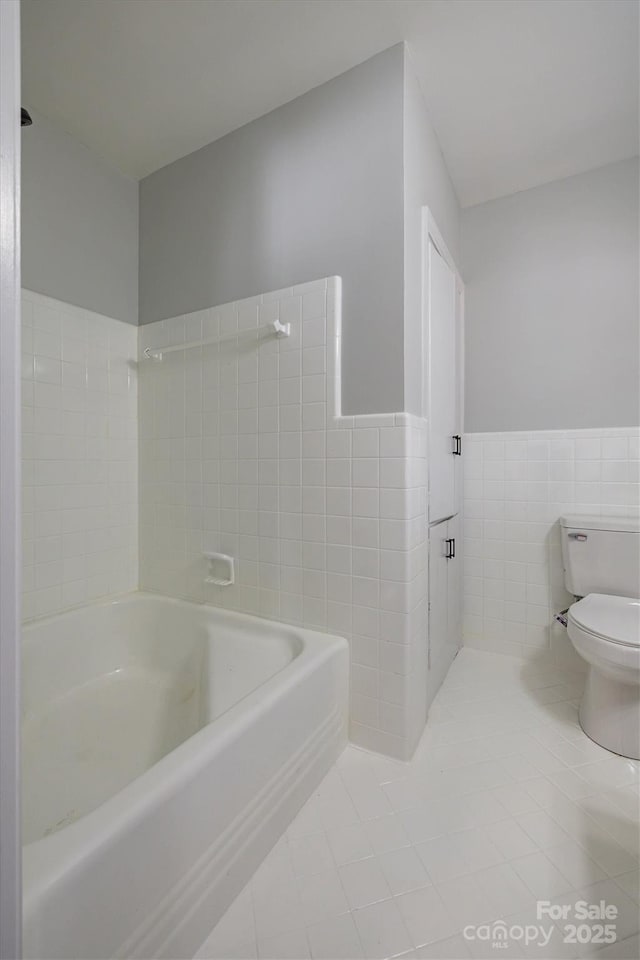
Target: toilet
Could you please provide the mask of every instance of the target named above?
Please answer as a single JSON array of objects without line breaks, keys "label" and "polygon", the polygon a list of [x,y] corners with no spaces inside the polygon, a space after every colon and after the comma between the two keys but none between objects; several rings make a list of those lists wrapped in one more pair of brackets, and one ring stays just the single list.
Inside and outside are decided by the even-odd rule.
[{"label": "toilet", "polygon": [[616,517],[569,515],[560,518],[564,575],[567,590],[579,599],[569,608],[567,619],[568,634],[576,651],[588,663],[588,675],[579,714],[580,723],[585,733],[594,741],[612,752],[631,759],[640,759],[640,519],[632,517]]}]

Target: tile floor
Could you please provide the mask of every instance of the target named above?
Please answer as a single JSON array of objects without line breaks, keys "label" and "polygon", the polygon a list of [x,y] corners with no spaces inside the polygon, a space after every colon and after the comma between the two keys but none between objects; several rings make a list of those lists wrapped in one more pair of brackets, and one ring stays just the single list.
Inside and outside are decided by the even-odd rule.
[{"label": "tile floor", "polygon": [[[579,957],[638,957],[638,951],[640,764],[619,758],[596,745],[582,733],[576,717],[583,676],[555,667],[543,667],[502,656],[465,649],[458,655],[433,705],[426,730],[413,761],[406,765],[349,746],[197,953],[198,958],[354,958]],[[563,922],[535,919],[538,898],[569,906],[578,899],[596,903],[603,899],[617,907],[617,942],[610,947],[564,943]],[[515,930],[501,950],[489,942],[464,938],[465,926],[501,920]],[[519,940],[517,925],[543,925],[549,945]]]}]

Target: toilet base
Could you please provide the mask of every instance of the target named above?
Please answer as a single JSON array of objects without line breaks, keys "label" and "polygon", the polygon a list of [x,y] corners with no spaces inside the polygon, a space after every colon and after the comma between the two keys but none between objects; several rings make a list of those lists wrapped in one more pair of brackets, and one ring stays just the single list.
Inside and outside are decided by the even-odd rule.
[{"label": "toilet base", "polygon": [[588,737],[606,749],[626,758],[640,761],[640,686],[636,683],[626,683],[608,676],[590,665],[587,677],[586,685],[579,712],[580,725]]}]

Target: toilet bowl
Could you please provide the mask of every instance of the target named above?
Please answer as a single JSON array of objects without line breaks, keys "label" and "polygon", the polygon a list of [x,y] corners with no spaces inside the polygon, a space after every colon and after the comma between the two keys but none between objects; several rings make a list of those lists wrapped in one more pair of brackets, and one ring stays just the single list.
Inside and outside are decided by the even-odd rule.
[{"label": "toilet bowl", "polygon": [[640,524],[638,517],[573,515],[560,517],[562,553],[566,589],[578,599],[569,609],[567,619],[568,635],[576,651],[589,664],[586,686],[579,713],[580,725],[590,738],[608,750],[631,759],[640,759]]},{"label": "toilet bowl", "polygon": [[628,758],[640,759],[640,599],[593,593],[572,605],[568,613],[568,634],[577,652],[589,665],[587,680],[579,714],[580,724],[590,738],[607,749]]}]

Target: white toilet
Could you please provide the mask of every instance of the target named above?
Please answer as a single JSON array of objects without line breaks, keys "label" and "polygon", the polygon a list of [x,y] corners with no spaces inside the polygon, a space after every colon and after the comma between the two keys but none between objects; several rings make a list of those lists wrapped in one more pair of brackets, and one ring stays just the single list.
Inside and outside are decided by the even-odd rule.
[{"label": "white toilet", "polygon": [[582,728],[591,739],[607,749],[628,758],[640,760],[640,519],[629,517],[614,517],[570,515],[560,518],[563,561],[566,589],[580,599],[568,610],[568,634],[576,650],[588,663],[589,669],[579,717]]}]

